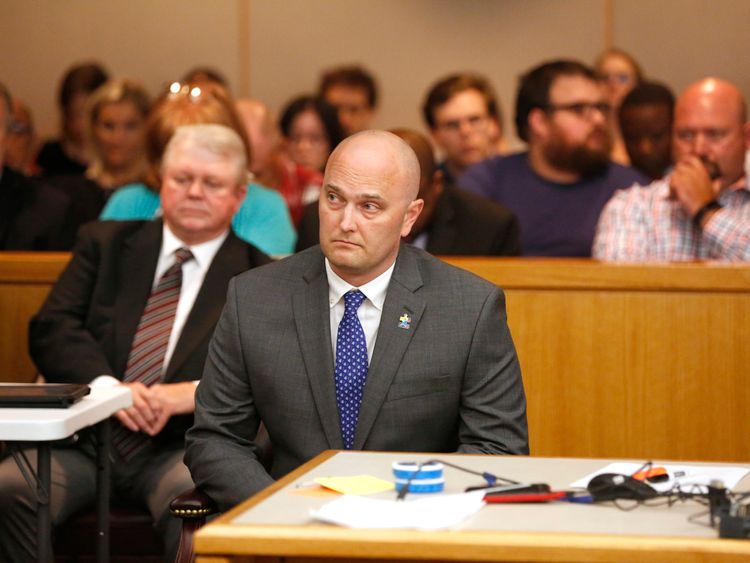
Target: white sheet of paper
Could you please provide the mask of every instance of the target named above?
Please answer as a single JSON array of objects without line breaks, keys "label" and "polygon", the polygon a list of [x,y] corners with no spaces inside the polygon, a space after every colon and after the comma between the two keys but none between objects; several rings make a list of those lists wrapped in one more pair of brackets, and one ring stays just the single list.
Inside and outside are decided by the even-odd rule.
[{"label": "white sheet of paper", "polygon": [[322,506],[317,510],[311,511],[311,515],[318,520],[350,528],[397,528],[430,530],[451,528],[459,524],[482,508],[484,492],[478,491],[464,494],[440,494],[420,498],[408,497],[403,501],[366,498],[349,495],[345,495]]},{"label": "white sheet of paper", "polygon": [[[675,485],[679,485],[683,490],[687,490],[692,486],[703,486],[700,490],[706,491],[705,486],[709,485],[712,480],[721,480],[726,488],[731,489],[736,486],[748,472],[748,469],[742,467],[678,464],[654,462],[653,467],[664,467],[667,471],[670,478],[666,481],[658,483],[647,483],[659,492],[665,492],[671,490]],[[571,488],[586,488],[588,483],[594,476],[605,473],[613,473],[631,475],[640,469],[644,464],[621,462],[615,462],[570,484]]]}]

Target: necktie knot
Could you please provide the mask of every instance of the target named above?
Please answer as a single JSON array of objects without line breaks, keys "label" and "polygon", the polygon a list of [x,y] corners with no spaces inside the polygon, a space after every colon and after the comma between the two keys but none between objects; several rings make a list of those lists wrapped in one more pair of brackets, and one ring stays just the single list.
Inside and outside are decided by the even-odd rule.
[{"label": "necktie knot", "polygon": [[181,265],[186,262],[192,259],[193,257],[191,250],[185,247],[181,247],[174,252],[175,264]]},{"label": "necktie knot", "polygon": [[345,316],[356,312],[366,297],[360,290],[351,290],[344,295],[345,305]]}]

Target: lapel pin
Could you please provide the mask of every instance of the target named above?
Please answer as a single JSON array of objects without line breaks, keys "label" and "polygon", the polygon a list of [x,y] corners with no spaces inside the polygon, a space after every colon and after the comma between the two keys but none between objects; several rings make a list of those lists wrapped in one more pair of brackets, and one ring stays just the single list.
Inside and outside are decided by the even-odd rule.
[{"label": "lapel pin", "polygon": [[407,313],[403,313],[401,317],[399,317],[399,321],[398,326],[399,328],[407,330],[410,328],[411,320],[411,319]]}]

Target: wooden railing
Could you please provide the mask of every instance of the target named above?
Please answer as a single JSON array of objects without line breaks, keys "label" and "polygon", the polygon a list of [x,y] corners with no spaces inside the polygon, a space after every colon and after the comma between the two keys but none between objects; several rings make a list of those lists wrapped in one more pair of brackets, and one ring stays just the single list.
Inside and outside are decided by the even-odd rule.
[{"label": "wooden railing", "polygon": [[28,355],[28,322],[43,302],[52,286],[70,258],[69,253],[48,253],[0,252],[0,381],[11,382],[29,382],[35,379],[36,371]]},{"label": "wooden railing", "polygon": [[[526,259],[452,258],[447,261],[471,271],[505,288],[509,323],[521,363],[527,397],[532,455],[541,456],[608,457],[617,458],[750,461],[750,348],[750,267],[699,264],[615,265],[575,259]],[[36,373],[27,355],[27,325],[70,256],[66,254],[0,254],[0,381],[30,381]]]},{"label": "wooden railing", "polygon": [[474,272],[506,289],[509,324],[519,354],[527,396],[532,454],[546,456],[660,458],[750,461],[750,267],[700,264],[629,265],[603,264],[588,260],[480,259],[450,259],[454,264]]}]

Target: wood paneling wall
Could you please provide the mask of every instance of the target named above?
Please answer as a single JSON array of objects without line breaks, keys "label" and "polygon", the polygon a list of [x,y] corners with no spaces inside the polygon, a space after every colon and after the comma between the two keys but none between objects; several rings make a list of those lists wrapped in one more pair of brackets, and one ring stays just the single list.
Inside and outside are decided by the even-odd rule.
[{"label": "wood paneling wall", "polygon": [[[509,323],[521,363],[527,397],[532,455],[543,456],[739,461],[750,461],[750,421],[746,414],[750,396],[750,267],[694,264],[645,265],[612,265],[586,260],[455,258],[447,260],[505,288]],[[27,355],[27,325],[70,256],[66,254],[0,253],[0,381],[31,381],[36,373]]]}]

